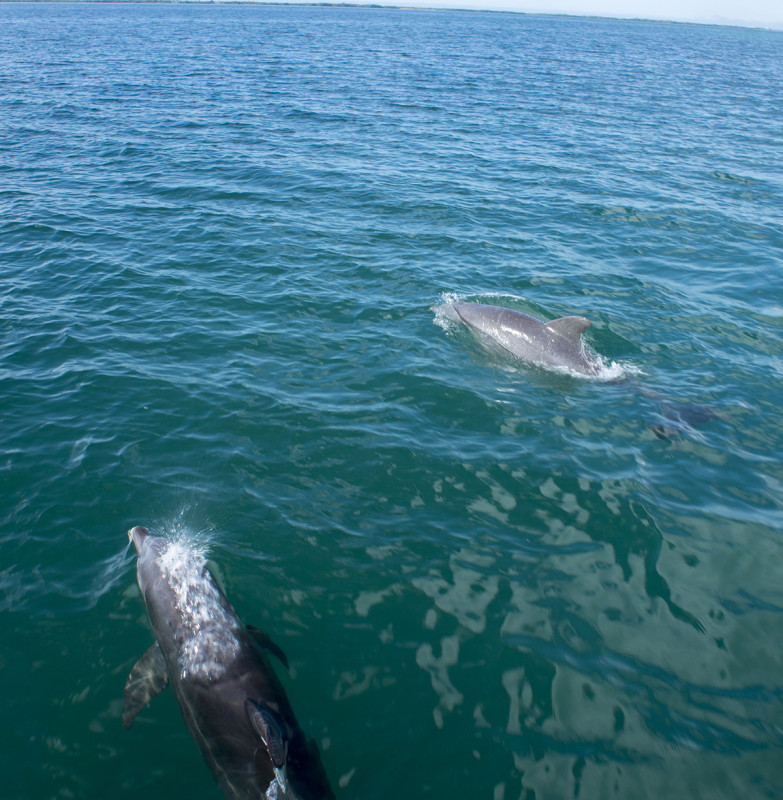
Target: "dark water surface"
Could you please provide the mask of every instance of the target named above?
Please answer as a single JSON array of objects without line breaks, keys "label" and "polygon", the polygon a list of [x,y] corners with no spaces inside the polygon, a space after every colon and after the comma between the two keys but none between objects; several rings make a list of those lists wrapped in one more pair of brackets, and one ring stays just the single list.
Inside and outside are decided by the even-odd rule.
[{"label": "dark water surface", "polygon": [[[783,139],[783,33],[728,28],[496,14],[298,7],[4,4],[0,6],[0,682],[0,761],[4,798],[218,797],[169,691],[143,712],[130,732],[119,723],[125,676],[152,640],[124,534],[132,524],[208,542],[218,578],[243,619],[270,632],[292,663],[285,683],[303,727],[316,739],[338,798],[783,798]],[[581,313],[595,323],[585,338],[620,380],[584,379],[525,367],[486,349],[444,312],[453,298],[502,304],[542,318]]]}]

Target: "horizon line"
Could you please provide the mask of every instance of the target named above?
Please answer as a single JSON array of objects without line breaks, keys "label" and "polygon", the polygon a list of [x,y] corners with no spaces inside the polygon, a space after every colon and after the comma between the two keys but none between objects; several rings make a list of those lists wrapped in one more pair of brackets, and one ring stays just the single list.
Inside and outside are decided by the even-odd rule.
[{"label": "horizon line", "polygon": [[479,5],[469,6],[426,5],[426,0],[417,5],[402,4],[394,2],[369,2],[365,0],[141,0],[0,0],[0,4],[61,4],[130,5],[134,4],[145,5],[157,4],[164,5],[249,5],[295,7],[299,6],[345,8],[362,8],[374,10],[444,11],[474,13],[510,14],[532,16],[565,17],[569,18],[692,25],[698,25],[779,32],[783,31],[783,21],[771,23],[757,21],[718,17],[713,19],[698,18],[684,19],[675,19],[663,17],[623,16],[597,12],[558,11],[498,8],[484,8]]}]

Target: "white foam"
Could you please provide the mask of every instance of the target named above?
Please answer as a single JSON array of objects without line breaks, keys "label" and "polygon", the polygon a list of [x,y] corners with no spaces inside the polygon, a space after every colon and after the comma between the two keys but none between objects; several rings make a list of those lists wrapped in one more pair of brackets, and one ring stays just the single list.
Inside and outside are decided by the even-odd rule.
[{"label": "white foam", "polygon": [[[632,377],[642,375],[644,371],[639,367],[631,363],[627,363],[620,364],[614,361],[607,362],[601,355],[593,354],[599,365],[598,373],[592,378],[601,381],[611,382],[623,380]],[[581,377],[591,377],[582,375]]]},{"label": "white foam", "polygon": [[583,380],[599,382],[617,382],[632,376],[637,376],[643,374],[642,370],[634,365],[628,364],[620,364],[614,361],[608,361],[592,351],[588,351],[593,360],[597,363],[597,371],[591,375],[563,365],[555,365],[547,363],[540,363],[530,362],[537,368]]},{"label": "white foam", "polygon": [[443,293],[441,297],[442,302],[432,306],[430,310],[434,312],[434,323],[447,332],[454,329],[459,323],[459,319],[453,308],[453,303],[458,301],[458,297],[450,293]]},{"label": "white foam", "polygon": [[160,567],[175,597],[176,606],[181,615],[181,623],[184,637],[179,655],[182,678],[191,676],[209,679],[217,678],[239,653],[240,645],[236,635],[239,623],[236,617],[226,609],[221,593],[207,569],[204,554],[180,541],[170,541],[160,557]]}]

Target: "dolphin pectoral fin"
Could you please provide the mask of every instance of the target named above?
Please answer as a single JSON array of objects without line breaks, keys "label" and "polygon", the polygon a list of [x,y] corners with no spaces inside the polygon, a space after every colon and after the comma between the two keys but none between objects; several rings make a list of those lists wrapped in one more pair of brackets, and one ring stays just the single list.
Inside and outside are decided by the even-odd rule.
[{"label": "dolphin pectoral fin", "polygon": [[545,327],[552,332],[571,340],[578,340],[582,333],[591,327],[592,323],[584,317],[576,316],[569,316],[553,320],[545,324]]},{"label": "dolphin pectoral fin", "polygon": [[274,713],[269,709],[260,705],[249,698],[245,700],[245,709],[252,726],[266,747],[275,770],[281,769],[286,764],[288,743],[281,725]]},{"label": "dolphin pectoral fin", "polygon": [[282,649],[264,632],[250,625],[245,627],[252,641],[263,650],[267,650],[275,655],[285,667],[287,671],[289,668],[288,659]]},{"label": "dolphin pectoral fin", "polygon": [[127,729],[131,726],[138,714],[145,705],[167,687],[169,681],[166,666],[161,649],[156,641],[135,664],[126,681],[122,717],[123,726]]}]

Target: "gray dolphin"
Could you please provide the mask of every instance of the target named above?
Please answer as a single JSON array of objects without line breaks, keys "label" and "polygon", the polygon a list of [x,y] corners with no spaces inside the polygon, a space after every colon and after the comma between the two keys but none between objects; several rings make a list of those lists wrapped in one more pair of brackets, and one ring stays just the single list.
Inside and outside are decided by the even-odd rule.
[{"label": "gray dolphin", "polygon": [[137,578],[157,640],[134,666],[126,682],[122,720],[127,729],[143,707],[171,683],[188,729],[227,798],[262,798],[266,800],[321,800],[334,797],[314,743],[308,741],[298,723],[280,681],[263,650],[270,650],[285,658],[260,631],[243,626],[236,613],[206,567],[204,557],[184,545],[151,535],[148,530],[138,525],[127,533],[138,551]]},{"label": "gray dolphin", "polygon": [[584,317],[570,316],[544,322],[519,312],[500,307],[468,302],[454,302],[453,307],[461,320],[471,328],[489,337],[502,347],[524,361],[547,368],[565,368],[587,375],[596,375],[601,367],[598,361],[585,347],[580,335],[593,324]]}]

